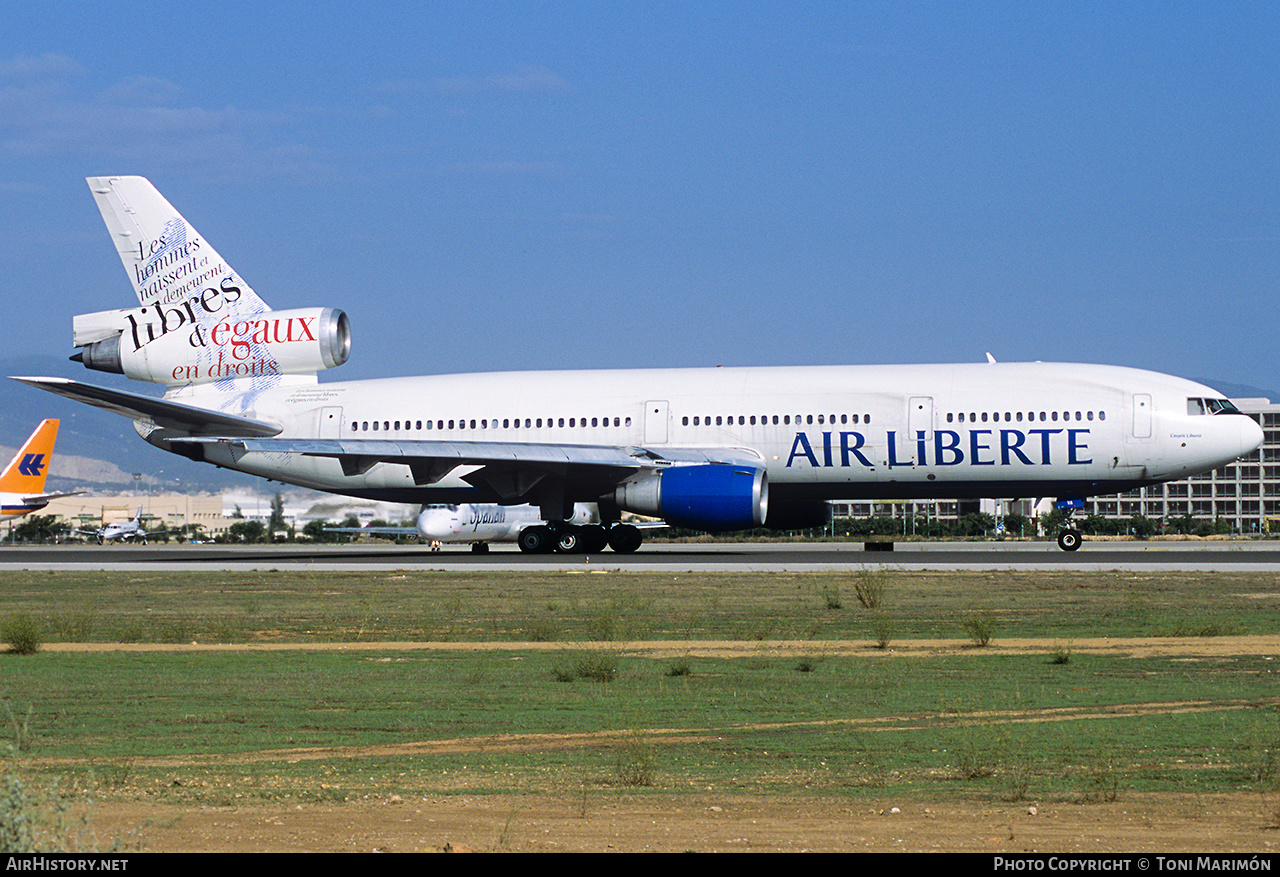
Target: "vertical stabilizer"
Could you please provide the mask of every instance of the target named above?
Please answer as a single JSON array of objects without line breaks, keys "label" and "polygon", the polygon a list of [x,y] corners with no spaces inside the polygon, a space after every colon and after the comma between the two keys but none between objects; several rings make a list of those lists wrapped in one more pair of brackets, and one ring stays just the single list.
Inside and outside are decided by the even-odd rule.
[{"label": "vertical stabilizer", "polygon": [[87,181],[140,302],[144,306],[176,305],[208,290],[235,290],[235,311],[239,313],[258,313],[268,309],[259,297],[231,268],[226,262],[170,204],[146,178],[135,176],[88,177]]},{"label": "vertical stabilizer", "polygon": [[0,492],[29,495],[42,494],[59,426],[59,419],[46,419],[38,426],[0,475]]}]

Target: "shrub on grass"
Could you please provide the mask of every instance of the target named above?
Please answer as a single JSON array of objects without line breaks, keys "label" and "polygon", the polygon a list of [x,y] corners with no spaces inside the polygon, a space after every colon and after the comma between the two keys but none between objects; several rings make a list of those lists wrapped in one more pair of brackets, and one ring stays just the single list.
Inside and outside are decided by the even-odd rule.
[{"label": "shrub on grass", "polygon": [[562,661],[553,667],[552,674],[556,681],[569,682],[580,678],[600,682],[611,682],[617,674],[617,658],[612,652],[593,649],[564,654]]},{"label": "shrub on grass", "polygon": [[0,633],[0,637],[9,644],[9,651],[14,654],[25,655],[34,654],[39,651],[43,640],[41,627],[34,617],[25,612],[19,612],[6,618]]},{"label": "shrub on grass", "polygon": [[994,635],[996,625],[994,613],[989,610],[972,613],[964,619],[963,624],[966,631],[973,643],[980,648],[988,645]]}]

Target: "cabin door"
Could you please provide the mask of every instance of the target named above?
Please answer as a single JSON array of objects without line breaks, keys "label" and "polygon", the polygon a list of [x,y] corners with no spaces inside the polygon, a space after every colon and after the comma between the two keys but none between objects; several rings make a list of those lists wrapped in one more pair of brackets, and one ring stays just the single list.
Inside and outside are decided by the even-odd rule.
[{"label": "cabin door", "polygon": [[644,432],[644,443],[649,444],[665,444],[668,439],[669,402],[665,400],[652,400],[645,403]]}]

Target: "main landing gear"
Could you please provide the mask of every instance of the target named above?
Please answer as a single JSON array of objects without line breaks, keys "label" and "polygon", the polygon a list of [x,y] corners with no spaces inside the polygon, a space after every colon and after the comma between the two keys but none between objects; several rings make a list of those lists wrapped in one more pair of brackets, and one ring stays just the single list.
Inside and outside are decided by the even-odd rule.
[{"label": "main landing gear", "polygon": [[638,549],[642,543],[643,537],[639,529],[629,524],[616,524],[610,527],[599,525],[576,526],[562,523],[534,525],[521,531],[517,540],[520,550],[525,553],[598,553],[608,547],[618,553],[630,553]]}]

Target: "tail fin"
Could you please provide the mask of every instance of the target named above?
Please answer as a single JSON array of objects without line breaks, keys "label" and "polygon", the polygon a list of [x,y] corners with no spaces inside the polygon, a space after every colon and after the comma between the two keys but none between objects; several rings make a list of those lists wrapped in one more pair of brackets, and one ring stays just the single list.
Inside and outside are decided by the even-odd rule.
[{"label": "tail fin", "polygon": [[42,493],[53,451],[59,424],[58,419],[46,419],[34,431],[0,475],[0,491],[25,495]]},{"label": "tail fin", "polygon": [[268,309],[255,292],[237,276],[226,262],[169,203],[146,178],[136,176],[88,177],[88,183],[141,305],[172,305],[209,289],[235,290],[235,312],[258,313]]},{"label": "tail fin", "polygon": [[245,394],[278,386],[284,381],[314,384],[318,371],[344,364],[350,352],[349,325],[345,314],[333,308],[309,308],[272,311],[144,177],[88,177],[89,185],[142,307],[83,314],[73,318],[73,345],[83,349],[72,358],[91,369],[120,373],[134,379],[180,388],[201,385],[241,398],[242,410],[251,407]]}]

